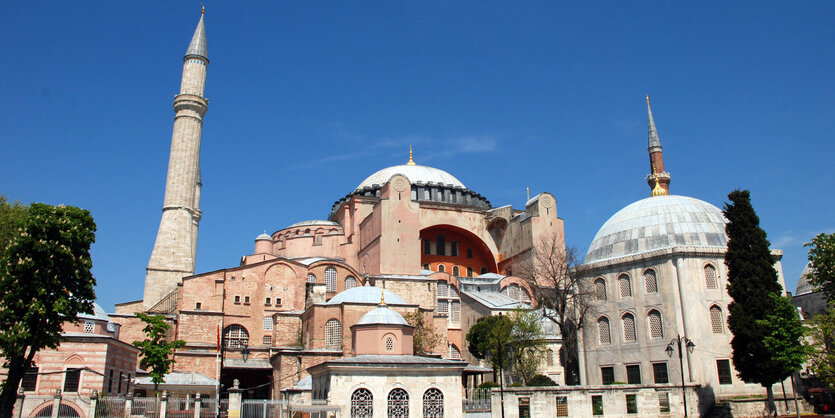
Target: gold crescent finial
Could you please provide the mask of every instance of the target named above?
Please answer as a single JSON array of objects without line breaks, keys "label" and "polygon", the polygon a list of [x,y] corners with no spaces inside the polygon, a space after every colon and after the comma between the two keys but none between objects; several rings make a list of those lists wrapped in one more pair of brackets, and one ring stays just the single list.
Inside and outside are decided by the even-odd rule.
[{"label": "gold crescent finial", "polygon": [[385,296],[384,291],[385,293],[385,289],[381,288],[381,300],[380,305],[385,305]]},{"label": "gold crescent finial", "polygon": [[413,155],[412,146],[410,143],[409,148],[409,160],[407,163],[407,165],[412,165],[412,166],[416,165],[416,164],[413,159]]},{"label": "gold crescent finial", "polygon": [[662,187],[661,187],[657,172],[654,164],[652,164],[653,171],[653,175],[655,180],[655,185],[651,193],[651,196],[656,197],[654,196],[659,196],[668,195],[668,192]]},{"label": "gold crescent finial", "polygon": [[205,5],[202,5],[202,9],[201,14],[205,14]]},{"label": "gold crescent finial", "polygon": [[648,93],[646,97],[647,104],[649,107],[650,103],[650,99]]}]

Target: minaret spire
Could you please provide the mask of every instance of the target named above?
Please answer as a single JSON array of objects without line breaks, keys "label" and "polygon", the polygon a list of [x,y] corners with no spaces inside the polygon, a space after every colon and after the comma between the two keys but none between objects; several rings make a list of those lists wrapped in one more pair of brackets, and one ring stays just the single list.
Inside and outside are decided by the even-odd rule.
[{"label": "minaret spire", "polygon": [[182,78],[180,92],[174,99],[175,118],[174,122],[162,215],[154,247],[146,271],[143,308],[149,310],[175,290],[182,277],[192,275],[195,269],[198,228],[202,213],[200,209],[200,196],[202,184],[199,159],[203,122],[208,106],[204,93],[207,67],[209,63],[207,49],[203,8],[201,16],[184,58]]},{"label": "minaret spire", "polygon": [[409,145],[409,160],[406,165],[414,166],[416,164],[413,159],[413,156],[412,145]]},{"label": "minaret spire", "polygon": [[656,186],[660,183],[660,188],[664,190],[664,194],[669,194],[670,175],[664,169],[662,149],[650,105],[650,99],[648,95],[646,97],[648,116],[648,150],[650,161],[650,166],[651,172],[646,179],[652,191],[653,196],[659,195]]}]

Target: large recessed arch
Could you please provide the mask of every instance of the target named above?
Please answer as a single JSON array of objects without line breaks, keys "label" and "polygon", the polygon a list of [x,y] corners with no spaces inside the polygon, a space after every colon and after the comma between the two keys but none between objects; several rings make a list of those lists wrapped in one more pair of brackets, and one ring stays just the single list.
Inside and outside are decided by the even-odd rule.
[{"label": "large recessed arch", "polygon": [[[428,263],[434,265],[440,262],[447,264],[453,263],[463,267],[461,271],[466,271],[466,267],[471,267],[477,276],[483,266],[489,272],[498,273],[498,267],[496,262],[495,249],[491,242],[486,241],[477,235],[468,230],[458,226],[449,224],[437,224],[421,229],[420,234],[421,241],[430,240],[432,250],[430,254],[425,253],[423,244],[421,244],[421,265]],[[438,255],[437,245],[439,235],[442,236],[442,240],[448,248],[443,251],[443,255]],[[457,255],[452,250],[453,242],[458,242]],[[472,249],[472,257],[468,257],[468,249]]]}]

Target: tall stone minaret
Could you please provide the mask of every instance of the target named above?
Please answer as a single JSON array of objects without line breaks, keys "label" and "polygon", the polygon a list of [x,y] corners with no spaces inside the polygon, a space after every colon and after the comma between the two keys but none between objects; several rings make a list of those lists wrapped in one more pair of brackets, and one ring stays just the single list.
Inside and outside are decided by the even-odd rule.
[{"label": "tall stone minaret", "polygon": [[200,205],[201,179],[199,159],[203,119],[209,104],[204,94],[207,67],[209,63],[204,22],[204,9],[185,55],[180,93],[174,99],[175,120],[173,130],[162,216],[154,247],[147,267],[143,303],[144,310],[150,309],[176,288],[181,278],[194,274],[198,228],[201,217]]},{"label": "tall stone minaret", "polygon": [[664,169],[662,149],[650,106],[650,101],[649,96],[646,97],[648,113],[648,150],[650,161],[650,173],[647,177],[647,181],[651,189],[655,191],[656,180],[667,195],[669,192],[670,175]]}]

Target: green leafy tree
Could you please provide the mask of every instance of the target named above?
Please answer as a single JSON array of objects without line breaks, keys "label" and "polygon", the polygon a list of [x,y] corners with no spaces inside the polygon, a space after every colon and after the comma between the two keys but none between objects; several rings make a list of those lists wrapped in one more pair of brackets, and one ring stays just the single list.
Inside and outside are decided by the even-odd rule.
[{"label": "green leafy tree", "polygon": [[808,258],[811,264],[812,269],[808,276],[810,283],[825,295],[828,301],[835,301],[835,233],[830,234],[822,233],[813,238],[811,242],[804,244],[804,246],[809,248]]},{"label": "green leafy tree", "polygon": [[18,202],[9,203],[5,196],[0,195],[0,249],[3,249],[11,240],[25,220],[27,215],[27,207]]},{"label": "green leafy tree", "polygon": [[521,378],[525,385],[535,376],[546,354],[546,345],[545,336],[541,324],[542,317],[536,311],[516,309],[509,315],[512,326],[510,339],[508,347],[513,360],[514,371]]},{"label": "green leafy tree", "polygon": [[[479,318],[476,322],[470,329],[466,337],[468,344],[468,349],[473,356],[478,359],[485,359],[489,360],[494,370],[494,374],[501,368],[506,369],[509,364],[507,360],[509,358],[506,346],[511,341],[512,321],[506,316],[502,315]],[[500,342],[503,346],[501,356],[499,354],[499,346]]]},{"label": "green leafy tree", "polygon": [[415,327],[413,338],[413,351],[415,356],[427,356],[436,352],[436,349],[442,340],[441,336],[432,325],[426,322],[423,315],[418,309],[413,312],[407,313],[404,318],[411,326]]},{"label": "green leafy tree", "polygon": [[808,340],[806,344],[808,351],[809,371],[825,383],[831,390],[835,390],[835,304],[830,303],[828,309],[825,313],[817,315],[808,322],[809,326]]},{"label": "green leafy tree", "polygon": [[507,315],[491,316],[480,318],[470,329],[466,337],[468,344],[468,349],[473,356],[479,359],[486,359],[490,361],[495,373],[501,368],[514,374],[526,382],[534,376],[545,354],[545,341],[540,322],[541,318],[536,312],[523,310],[516,310]]},{"label": "green leafy tree", "polygon": [[167,341],[166,336],[167,332],[172,326],[166,322],[164,315],[150,315],[137,312],[135,315],[146,324],[143,330],[146,336],[146,340],[133,342],[133,345],[140,349],[141,363],[141,367],[149,371],[156,392],[158,389],[158,385],[165,382],[165,375],[168,374],[174,361],[173,356],[174,350],[181,348],[187,343],[182,340]]},{"label": "green leafy tree", "polygon": [[94,289],[95,281],[90,271],[92,264],[89,250],[95,239],[96,226],[89,211],[69,206],[53,206],[34,202],[25,212],[25,217],[20,217],[20,206],[6,203],[2,203],[3,222],[16,223],[10,238],[3,245],[0,255],[0,340],[0,354],[6,361],[8,372],[0,394],[0,417],[10,417],[16,397],[15,393],[26,369],[30,366],[35,353],[44,348],[54,348],[60,344],[64,322],[77,322],[78,313],[93,313]]},{"label": "green leafy tree", "polygon": [[776,347],[786,348],[801,343],[797,340],[791,341],[794,330],[788,331],[790,335],[780,336],[776,326],[789,320],[783,311],[784,304],[775,301],[775,297],[782,297],[782,291],[769,249],[765,231],[760,228],[758,218],[751,204],[749,190],[735,190],[728,195],[730,202],[725,204],[724,213],[728,221],[726,231],[729,239],[725,262],[728,268],[728,292],[734,301],[729,305],[728,325],[734,337],[731,342],[733,363],[741,379],[748,383],[759,383],[767,390],[770,413],[776,413],[772,385],[788,377],[791,363],[774,351]]},{"label": "green leafy tree", "polygon": [[803,344],[803,340],[806,330],[794,305],[792,305],[789,298],[776,294],[770,294],[773,304],[771,312],[765,318],[757,320],[757,324],[766,330],[763,340],[763,344],[768,351],[772,362],[781,368],[782,380],[801,368],[809,352]]}]

